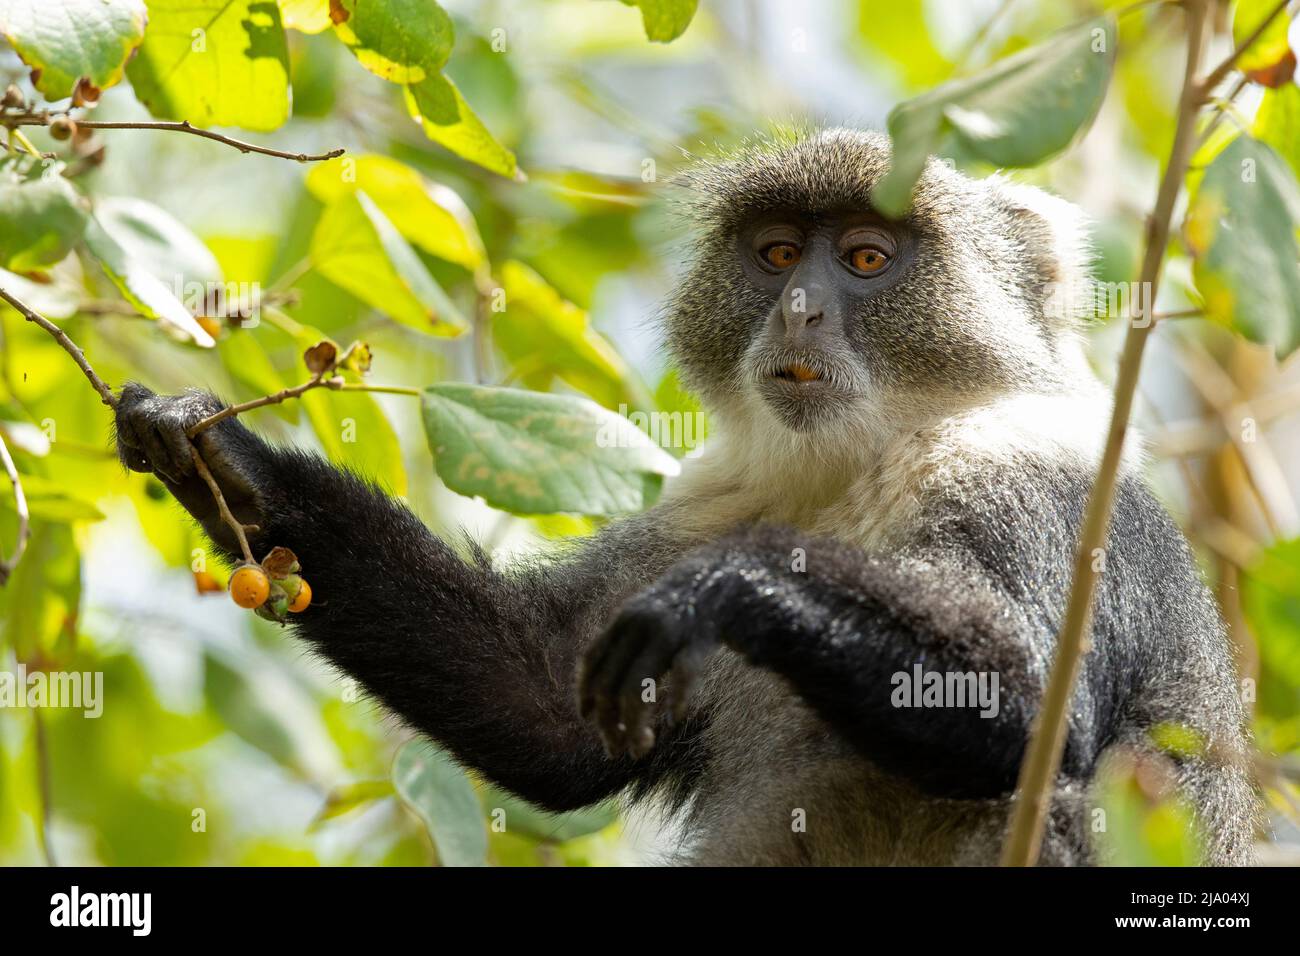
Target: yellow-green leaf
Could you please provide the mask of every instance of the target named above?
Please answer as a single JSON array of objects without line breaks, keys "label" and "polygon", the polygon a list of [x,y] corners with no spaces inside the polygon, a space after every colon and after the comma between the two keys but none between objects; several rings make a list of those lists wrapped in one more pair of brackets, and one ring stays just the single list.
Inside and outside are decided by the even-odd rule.
[{"label": "yellow-green leaf", "polygon": [[454,42],[454,29],[451,19],[435,0],[336,0],[332,8],[336,33],[366,69],[389,81],[402,84],[415,83],[438,75],[450,55]]},{"label": "yellow-green leaf", "polygon": [[523,178],[514,154],[499,143],[468,105],[451,79],[439,74],[407,87],[407,103],[412,115],[419,118],[426,136],[460,157],[508,178]]},{"label": "yellow-green leaf", "polygon": [[654,42],[668,43],[681,36],[689,26],[698,8],[698,0],[621,0],[625,5],[639,8],[641,12],[645,31],[648,39]]},{"label": "yellow-green leaf", "polygon": [[520,382],[535,390],[546,390],[557,376],[608,408],[617,409],[621,403],[634,408],[647,406],[647,396],[635,381],[633,372],[604,337],[590,327],[588,316],[581,308],[567,301],[537,273],[519,261],[507,261],[501,268],[503,309],[493,315],[493,339],[512,364],[514,374]]},{"label": "yellow-green leaf", "polygon": [[310,253],[313,268],[328,279],[395,320],[426,333],[442,336],[457,336],[467,328],[467,322],[393,224],[363,191],[344,196],[327,206],[313,234]]},{"label": "yellow-green leaf", "polygon": [[289,115],[289,64],[285,37],[278,7],[268,0],[149,0],[149,22],[139,54],[127,65],[127,72],[138,98],[155,117],[189,121],[199,126],[222,125],[269,132],[284,124]]},{"label": "yellow-green leaf", "polygon": [[286,29],[293,29],[305,34],[317,34],[331,27],[329,0],[278,0],[283,24]]},{"label": "yellow-green leaf", "polygon": [[370,154],[344,157],[316,165],[307,175],[306,186],[317,198],[328,205],[359,190],[364,192],[405,238],[431,255],[476,271],[486,266],[484,247],[472,214],[458,195],[447,186],[428,180],[416,170],[392,158]]}]

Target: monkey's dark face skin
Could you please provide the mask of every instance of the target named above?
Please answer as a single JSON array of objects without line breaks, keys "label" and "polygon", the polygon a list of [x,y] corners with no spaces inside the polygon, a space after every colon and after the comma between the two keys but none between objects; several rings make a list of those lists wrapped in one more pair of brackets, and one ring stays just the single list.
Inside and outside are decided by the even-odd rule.
[{"label": "monkey's dark face skin", "polygon": [[[1061,264],[1087,256],[1058,256],[1060,243],[1084,245],[1087,240],[1076,210],[1046,195],[995,179],[972,181],[932,159],[918,185],[911,212],[894,222],[873,212],[871,190],[888,167],[888,139],[878,134],[830,131],[790,142],[759,144],[736,158],[702,166],[684,178],[698,235],[687,272],[668,310],[669,345],[686,381],[717,415],[738,414],[757,395],[776,421],[795,431],[888,413],[899,407],[950,407],[953,394],[973,400],[1025,384],[1060,381],[1054,350],[1071,317],[1046,315],[1044,289],[1087,281],[1083,272],[1073,274]],[[1038,205],[1058,203],[1076,222],[1050,223]]]},{"label": "monkey's dark face skin", "polygon": [[757,217],[737,236],[736,253],[747,280],[775,299],[744,357],[746,378],[785,425],[795,430],[808,430],[834,415],[850,413],[857,402],[867,398],[870,385],[870,302],[905,280],[916,244],[907,227],[887,221],[866,211],[844,210],[821,214],[787,211]]}]

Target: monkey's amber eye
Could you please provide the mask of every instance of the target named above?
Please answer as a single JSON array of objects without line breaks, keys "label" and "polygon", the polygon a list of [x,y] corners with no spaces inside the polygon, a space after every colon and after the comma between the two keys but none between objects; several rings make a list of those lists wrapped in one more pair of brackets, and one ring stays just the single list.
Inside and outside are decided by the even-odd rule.
[{"label": "monkey's amber eye", "polygon": [[776,243],[763,250],[763,258],[771,266],[779,270],[788,269],[799,262],[801,254],[799,247],[789,243]]},{"label": "monkey's amber eye", "polygon": [[850,265],[856,270],[863,273],[869,274],[878,272],[886,266],[890,257],[880,249],[869,246],[864,246],[853,250],[849,256]]}]

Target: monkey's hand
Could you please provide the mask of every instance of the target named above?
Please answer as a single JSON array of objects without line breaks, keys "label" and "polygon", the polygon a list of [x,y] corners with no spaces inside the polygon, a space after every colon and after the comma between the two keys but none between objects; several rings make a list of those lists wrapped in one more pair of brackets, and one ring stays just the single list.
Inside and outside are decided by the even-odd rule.
[{"label": "monkey's hand", "polygon": [[582,717],[596,725],[608,753],[615,758],[626,752],[637,758],[649,753],[656,741],[656,724],[669,726],[684,717],[695,685],[707,662],[720,646],[714,608],[725,599],[730,575],[717,575],[708,567],[688,559],[667,572],[654,586],[626,602],[604,633],[590,646],[580,667],[579,707]]},{"label": "monkey's hand", "polygon": [[196,448],[218,484],[233,514],[245,524],[259,524],[263,509],[258,463],[265,455],[265,445],[232,417],[200,432],[192,441],[185,433],[189,427],[223,408],[222,402],[211,394],[192,390],[178,396],[160,396],[135,383],[128,383],[119,395],[115,418],[117,449],[122,463],[129,469],[156,475],[176,499],[197,519],[216,543],[234,554],[239,549],[232,530],[222,521],[213,493],[194,467],[191,448]]}]

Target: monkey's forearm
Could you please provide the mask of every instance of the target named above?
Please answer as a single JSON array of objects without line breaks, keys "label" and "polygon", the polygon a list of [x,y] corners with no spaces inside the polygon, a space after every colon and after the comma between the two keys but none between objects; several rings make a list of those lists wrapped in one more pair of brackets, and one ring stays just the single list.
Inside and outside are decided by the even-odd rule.
[{"label": "monkey's forearm", "polygon": [[[1012,791],[1045,677],[1051,633],[966,566],[953,562],[871,558],[845,544],[764,528],[702,549],[672,568],[648,594],[631,602],[610,636],[618,642],[620,627],[645,649],[640,660],[655,660],[654,646],[687,647],[696,642],[725,644],[754,664],[780,674],[815,709],[878,766],[904,776],[933,795],[966,798],[992,797]],[[1066,773],[1086,773],[1096,755],[1091,686],[1083,680],[1064,764]],[[806,569],[791,559],[795,549],[805,550]],[[635,686],[635,674],[624,674],[621,686]],[[599,711],[598,693],[588,710]]]},{"label": "monkey's forearm", "polygon": [[574,666],[584,635],[583,594],[562,580],[565,570],[509,578],[492,570],[480,553],[465,561],[398,502],[354,476],[337,470],[316,456],[288,450],[271,450],[260,468],[267,483],[255,541],[259,554],[277,544],[294,550],[313,589],[313,606],[293,618],[299,634],[398,714],[496,782],[546,807],[565,810],[604,798],[625,786],[635,770],[631,761],[606,757],[593,730],[579,720],[575,707]]}]

